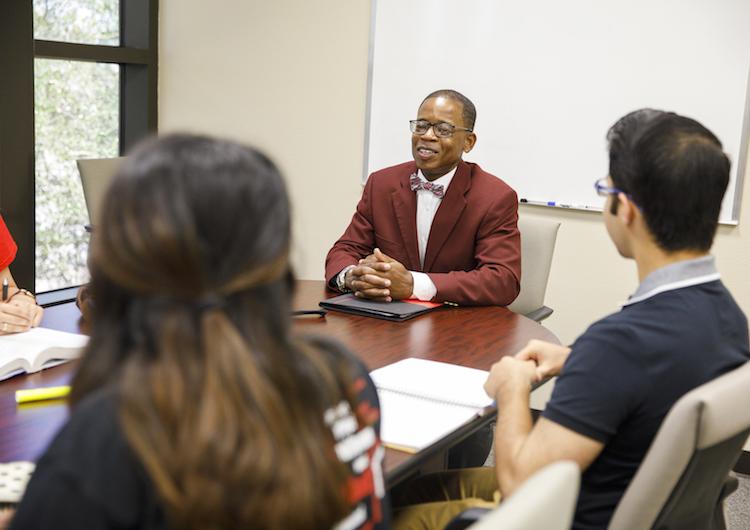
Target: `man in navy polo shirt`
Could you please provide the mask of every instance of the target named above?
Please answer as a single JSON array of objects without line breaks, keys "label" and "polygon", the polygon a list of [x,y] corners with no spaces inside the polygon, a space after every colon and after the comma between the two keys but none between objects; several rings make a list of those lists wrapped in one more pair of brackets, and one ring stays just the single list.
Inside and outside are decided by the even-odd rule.
[{"label": "man in navy polo shirt", "polygon": [[[610,176],[595,183],[598,193],[606,198],[604,221],[610,237],[621,255],[636,262],[640,285],[620,311],[593,324],[570,348],[534,340],[514,357],[505,357],[494,365],[484,388],[497,402],[499,410],[495,436],[496,468],[441,476],[444,491],[451,491],[450,481],[462,483],[462,491],[473,491],[473,496],[491,499],[491,491],[466,487],[466,483],[493,472],[503,495],[508,495],[533,473],[555,460],[576,460],[583,472],[573,529],[606,528],[615,508],[644,457],[664,417],[676,401],[688,391],[746,362],[749,355],[747,320],[719,278],[710,249],[716,231],[722,199],[728,183],[730,164],[718,139],[699,122],[671,113],[645,109],[625,115],[608,131]],[[445,501],[409,507],[397,514],[395,528],[430,528],[439,514],[452,515]],[[534,425],[529,409],[530,383],[555,375],[559,376],[546,410]]]}]

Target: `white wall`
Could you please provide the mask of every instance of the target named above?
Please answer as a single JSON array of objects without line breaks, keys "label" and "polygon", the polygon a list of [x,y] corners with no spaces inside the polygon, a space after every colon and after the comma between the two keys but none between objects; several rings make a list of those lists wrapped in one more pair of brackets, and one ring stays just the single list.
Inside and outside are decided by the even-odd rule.
[{"label": "white wall", "polygon": [[[288,178],[295,214],[295,262],[300,278],[322,279],[325,253],[347,224],[360,193],[359,178],[362,171],[370,14],[370,3],[362,0],[216,0],[209,2],[194,0],[162,0],[160,19],[160,78],[159,113],[161,130],[189,129],[233,137],[262,147],[279,163]],[[544,323],[565,343],[571,342],[590,322],[617,309],[638,284],[634,265],[620,258],[608,240],[598,215],[584,212],[550,210],[527,205],[520,214],[562,220],[546,301],[556,312]],[[750,185],[743,192],[744,212],[738,227],[721,227],[714,250],[725,281],[745,311],[750,313]]]}]

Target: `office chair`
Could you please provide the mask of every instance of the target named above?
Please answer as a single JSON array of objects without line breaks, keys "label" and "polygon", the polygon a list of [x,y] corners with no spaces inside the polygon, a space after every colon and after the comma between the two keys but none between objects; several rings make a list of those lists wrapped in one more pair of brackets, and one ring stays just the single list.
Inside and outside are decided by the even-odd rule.
[{"label": "office chair", "polygon": [[531,530],[535,529],[554,530],[568,530],[571,526],[579,488],[580,472],[577,464],[571,461],[558,461],[543,468],[533,475],[517,490],[495,509],[490,511],[479,509],[467,510],[452,520],[445,530]]},{"label": "office chair", "polygon": [[[552,309],[543,304],[558,230],[561,223],[544,219],[520,218],[518,224],[521,235],[521,245],[522,265],[520,294],[508,308],[538,322],[542,321],[553,313]],[[448,468],[479,467],[484,463],[492,445],[493,435],[492,427],[488,426],[452,449],[448,456]]]},{"label": "office chair", "polygon": [[77,160],[77,164],[82,184],[86,204],[89,215],[89,221],[91,225],[96,224],[98,217],[99,209],[105,193],[119,165],[124,160],[124,156],[118,158],[96,159],[85,159]]},{"label": "office chair", "polygon": [[750,362],[687,393],[671,409],[660,428],[646,456],[616,509],[608,530],[657,529],[681,529],[685,528],[725,530],[724,499],[738,487],[738,480],[730,471],[739,457],[750,432],[750,408],[747,401],[747,392],[750,387]]},{"label": "office chair", "polygon": [[523,218],[519,218],[518,226],[521,234],[521,246],[522,264],[520,294],[514,302],[507,307],[511,310],[524,315],[529,318],[539,322],[550,316],[554,310],[544,305],[545,294],[558,230],[560,226],[560,222],[543,219]]}]

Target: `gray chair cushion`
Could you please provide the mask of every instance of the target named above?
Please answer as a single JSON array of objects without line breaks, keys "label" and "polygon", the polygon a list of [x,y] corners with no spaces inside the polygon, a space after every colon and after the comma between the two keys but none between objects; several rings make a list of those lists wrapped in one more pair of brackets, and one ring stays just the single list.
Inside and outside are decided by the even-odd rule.
[{"label": "gray chair cushion", "polygon": [[[547,284],[558,230],[560,226],[560,222],[543,219],[525,218],[520,218],[518,224],[521,235],[521,245],[522,265],[520,294],[514,302],[508,306],[512,311],[529,316],[533,312],[543,308]],[[534,319],[538,321],[552,313],[548,307],[546,311],[540,311]]]},{"label": "gray chair cushion", "polygon": [[579,488],[580,472],[576,463],[569,461],[558,461],[547,466],[533,475],[517,490],[509,497],[501,502],[498,508],[483,517],[475,524],[469,527],[472,530],[527,529],[566,530],[570,528],[572,521]]},{"label": "gray chair cushion", "polygon": [[120,156],[119,158],[97,159],[85,159],[77,160],[77,164],[83,188],[84,196],[89,216],[89,221],[94,226],[97,222],[100,207],[105,193],[118,167],[125,158]]}]

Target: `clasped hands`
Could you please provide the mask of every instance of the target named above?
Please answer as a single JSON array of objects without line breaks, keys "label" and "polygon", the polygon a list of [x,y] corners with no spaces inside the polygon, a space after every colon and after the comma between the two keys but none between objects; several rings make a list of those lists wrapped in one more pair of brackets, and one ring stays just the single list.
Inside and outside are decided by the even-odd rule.
[{"label": "clasped hands", "polygon": [[33,297],[28,295],[16,289],[16,292],[12,293],[8,300],[0,303],[0,335],[28,331],[31,327],[36,327],[40,324],[43,313],[43,309],[37,305]]},{"label": "clasped hands", "polygon": [[526,346],[514,356],[505,356],[493,365],[487,380],[484,385],[485,392],[497,402],[502,401],[504,396],[521,390],[528,391],[532,385],[548,377],[552,377],[559,374],[571,350],[567,347],[539,340],[531,340]]},{"label": "clasped hands", "polygon": [[411,273],[406,269],[404,265],[383,253],[377,247],[372,254],[360,260],[358,265],[347,272],[345,279],[346,287],[352,291],[356,297],[385,302],[410,298],[413,292],[413,278]]}]

